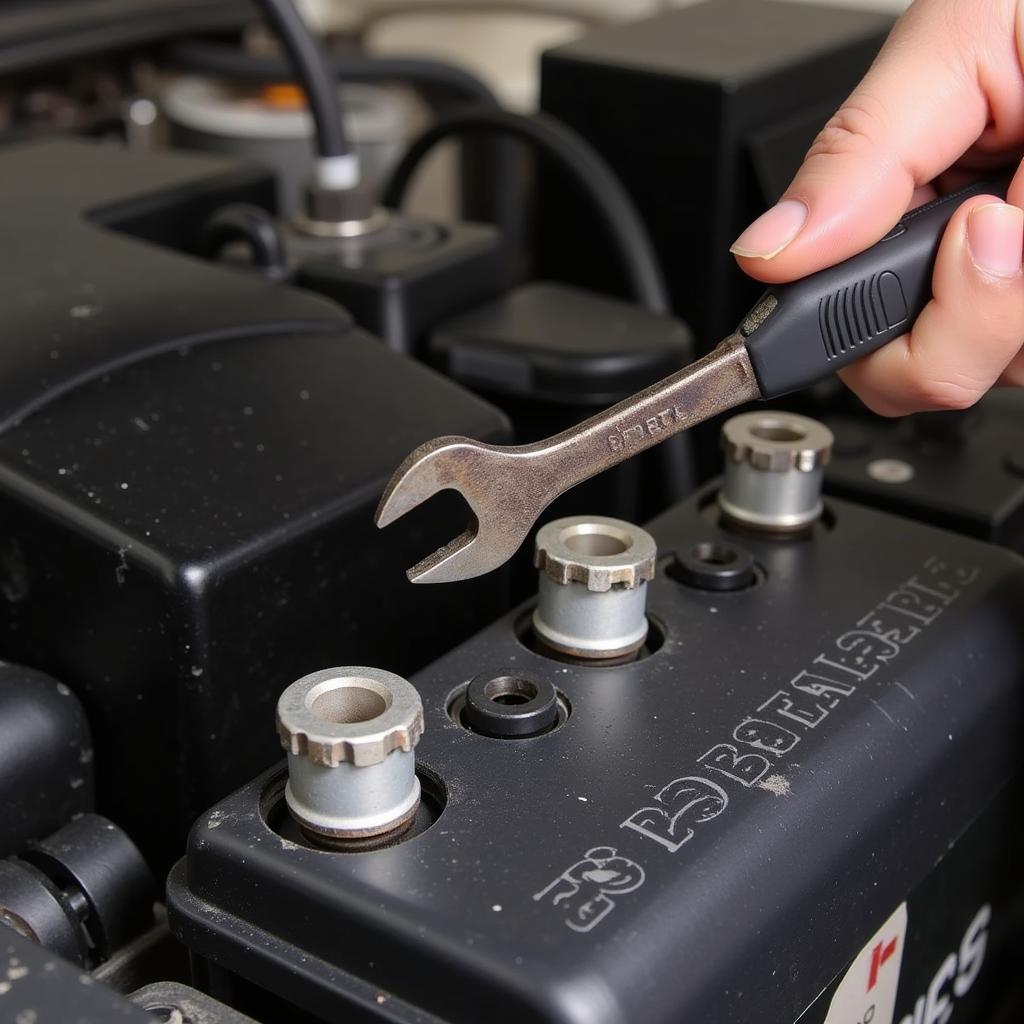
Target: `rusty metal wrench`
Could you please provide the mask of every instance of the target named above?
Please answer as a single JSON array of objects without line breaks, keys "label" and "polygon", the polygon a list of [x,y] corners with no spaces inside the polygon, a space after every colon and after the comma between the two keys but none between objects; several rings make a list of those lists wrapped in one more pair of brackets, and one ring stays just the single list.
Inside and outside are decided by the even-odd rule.
[{"label": "rusty metal wrench", "polygon": [[568,489],[681,431],[749,400],[775,398],[817,381],[905,333],[931,297],[931,273],[942,232],[959,203],[971,195],[1004,190],[978,184],[910,212],[881,242],[851,259],[794,283],[769,289],[735,332],[699,361],[596,416],[543,442],[511,447],[487,445],[462,437],[440,437],[418,447],[401,465],[386,488],[376,513],[376,524],[383,528],[444,488],[461,492],[475,519],[466,531],[407,571],[411,582],[452,582],[481,575],[503,564],[519,547],[546,506]]}]

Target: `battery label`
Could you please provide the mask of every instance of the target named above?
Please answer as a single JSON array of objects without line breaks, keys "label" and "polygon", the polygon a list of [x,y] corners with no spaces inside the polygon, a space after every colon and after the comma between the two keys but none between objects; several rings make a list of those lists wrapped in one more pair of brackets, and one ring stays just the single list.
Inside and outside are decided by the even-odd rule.
[{"label": "battery label", "polygon": [[908,919],[906,903],[902,903],[872,937],[856,957],[834,993],[824,1024],[893,1024]]}]

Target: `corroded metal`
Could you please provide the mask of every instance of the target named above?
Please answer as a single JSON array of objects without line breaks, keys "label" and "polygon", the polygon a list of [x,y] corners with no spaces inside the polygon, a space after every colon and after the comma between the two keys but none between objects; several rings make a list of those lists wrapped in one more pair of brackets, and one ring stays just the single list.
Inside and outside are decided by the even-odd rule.
[{"label": "corroded metal", "polygon": [[702,359],[603,412],[551,438],[527,445],[507,447],[488,445],[462,437],[443,437],[427,442],[409,455],[390,480],[376,512],[377,527],[385,527],[441,490],[452,489],[462,494],[475,520],[465,532],[408,570],[411,582],[448,582],[479,576],[500,566],[517,551],[545,507],[561,494],[584,481],[723,411],[761,396],[742,338],[733,334]]}]

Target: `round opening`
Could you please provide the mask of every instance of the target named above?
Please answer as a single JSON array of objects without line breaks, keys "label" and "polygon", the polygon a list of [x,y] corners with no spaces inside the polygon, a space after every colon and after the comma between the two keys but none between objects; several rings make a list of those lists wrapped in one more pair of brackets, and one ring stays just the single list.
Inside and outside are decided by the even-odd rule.
[{"label": "round opening", "polygon": [[312,700],[309,706],[311,711],[324,720],[334,724],[353,724],[369,721],[383,714],[387,709],[387,702],[382,695],[357,680],[333,682]]},{"label": "round opening", "polygon": [[189,1019],[185,1017],[180,1008],[175,1006],[161,1005],[151,1005],[145,1007],[145,1010],[163,1024],[190,1024]]},{"label": "round opening", "polygon": [[710,540],[696,543],[688,549],[681,550],[669,556],[663,568],[664,574],[677,582],[698,590],[721,593],[745,590],[758,585],[764,578],[764,573],[756,564],[752,554],[747,550],[738,546],[718,541]]},{"label": "round opening", "polygon": [[711,542],[706,542],[697,545],[691,550],[692,557],[703,564],[722,567],[732,565],[737,561],[738,555],[736,549],[728,546]]},{"label": "round opening", "polygon": [[608,525],[596,524],[581,524],[570,527],[562,532],[561,538],[566,547],[574,553],[585,556],[614,556],[625,552],[632,546],[632,538]]},{"label": "round opening", "polygon": [[[475,728],[467,711],[467,696],[470,684],[463,684],[450,693],[446,703],[446,710],[451,721],[466,731],[485,738],[496,738],[485,732]],[[556,719],[550,727],[540,732],[526,734],[519,736],[511,735],[499,739],[500,743],[515,740],[532,739],[557,731],[567,720],[571,711],[569,702],[564,693],[555,688]],[[497,699],[490,697],[494,704],[520,706],[537,699],[540,694],[539,688],[532,684],[533,695],[527,698],[525,693],[497,692]],[[488,683],[502,682],[506,678],[516,679],[513,677],[497,677]],[[486,684],[483,691],[485,697],[489,696]],[[495,709],[495,714],[509,714]],[[519,683],[527,680],[514,680]]]},{"label": "round opening", "polygon": [[494,703],[507,706],[522,705],[534,700],[538,695],[538,688],[534,683],[528,680],[510,676],[503,676],[488,681],[484,688],[484,695]]},{"label": "round opening", "polygon": [[775,420],[765,420],[750,426],[750,434],[762,440],[787,443],[799,442],[806,438],[806,431],[793,424]]}]

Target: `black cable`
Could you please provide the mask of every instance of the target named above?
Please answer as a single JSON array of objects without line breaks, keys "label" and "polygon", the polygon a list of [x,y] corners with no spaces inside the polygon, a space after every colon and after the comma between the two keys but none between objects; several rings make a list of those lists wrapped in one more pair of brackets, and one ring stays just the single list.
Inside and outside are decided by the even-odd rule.
[{"label": "black cable", "polygon": [[275,278],[283,276],[286,262],[284,242],[277,221],[264,208],[242,203],[233,203],[221,208],[213,213],[203,225],[200,238],[200,254],[215,261],[228,244],[239,241],[246,243],[251,249],[254,263],[269,276]]},{"label": "black cable", "polygon": [[[332,76],[341,82],[400,82],[419,88],[437,114],[454,102],[498,106],[498,100],[487,84],[470,72],[452,64],[428,59],[357,54],[335,54],[327,52],[326,60]],[[510,147],[516,145],[505,139],[492,139],[463,152],[463,174],[471,165],[475,172],[471,179],[463,178],[463,216],[472,220],[494,221],[507,240],[517,239],[521,233],[522,185]],[[251,56],[235,45],[194,39],[185,39],[169,44],[160,52],[164,60],[176,68],[242,82],[261,83],[294,80],[294,68],[284,58]],[[444,97],[446,105],[434,100],[431,96]]]},{"label": "black cable", "polygon": [[[420,86],[441,88],[450,93],[453,98],[467,102],[498,105],[497,99],[486,83],[462,68],[442,62],[426,59],[381,56],[336,54],[327,53],[323,56],[334,80],[357,82],[398,81]],[[241,81],[266,83],[292,80],[295,76],[294,67],[281,58],[252,56],[233,45],[195,40],[181,40],[163,49],[164,58],[177,67]]]},{"label": "black cable", "polygon": [[294,75],[303,87],[316,128],[316,142],[319,155],[325,158],[349,155],[350,150],[344,130],[340,107],[333,81],[318,43],[291,0],[259,0],[265,19],[278,37],[290,60]]},{"label": "black cable", "polygon": [[669,313],[670,306],[658,260],[645,227],[630,197],[602,157],[584,139],[561,122],[541,114],[526,116],[498,109],[479,107],[456,112],[440,119],[413,142],[393,172],[383,192],[383,205],[399,208],[412,178],[424,157],[441,141],[451,136],[475,132],[495,132],[513,136],[525,141],[555,160],[588,194],[618,246],[636,300],[652,312]]}]

